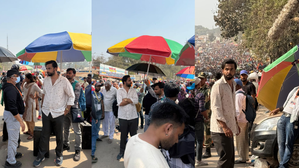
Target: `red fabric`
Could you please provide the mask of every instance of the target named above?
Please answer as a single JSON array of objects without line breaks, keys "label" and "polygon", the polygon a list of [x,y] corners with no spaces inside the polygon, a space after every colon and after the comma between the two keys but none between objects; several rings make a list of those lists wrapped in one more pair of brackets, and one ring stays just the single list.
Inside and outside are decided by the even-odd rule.
[{"label": "red fabric", "polygon": [[144,35],[137,38],[131,42],[125,47],[128,52],[133,53],[149,55],[160,56],[164,57],[168,57],[171,55],[171,51],[167,43],[163,37],[159,36],[152,36]]}]

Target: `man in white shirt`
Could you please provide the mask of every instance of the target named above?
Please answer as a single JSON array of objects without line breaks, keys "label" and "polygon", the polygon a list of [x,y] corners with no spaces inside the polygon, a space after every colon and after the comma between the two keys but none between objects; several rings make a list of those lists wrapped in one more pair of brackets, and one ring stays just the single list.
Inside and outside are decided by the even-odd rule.
[{"label": "man in white shirt", "polygon": [[298,115],[295,113],[298,113],[298,108],[299,86],[297,86],[289,93],[287,98],[283,106],[283,107],[278,108],[270,112],[270,115],[274,115],[278,113],[279,111],[283,112],[283,114],[279,120],[277,124],[277,140],[280,158],[280,163],[279,168],[288,167],[288,162],[293,152],[294,142],[295,142],[297,138],[299,133],[298,124]]},{"label": "man in white shirt", "polygon": [[115,119],[112,108],[113,104],[113,103],[116,99],[117,93],[117,89],[111,86],[111,83],[108,79],[105,83],[105,87],[103,88],[102,92],[104,99],[105,113],[105,117],[102,124],[103,128],[104,134],[101,139],[108,137],[109,134],[108,144],[109,143],[111,145],[114,134],[115,123]]},{"label": "man in white shirt", "polygon": [[75,97],[74,92],[72,86],[68,80],[68,79],[57,74],[57,70],[58,64],[53,60],[46,62],[46,66],[48,77],[44,79],[43,88],[44,94],[42,98],[42,113],[43,111],[42,121],[43,127],[40,140],[38,157],[36,159],[33,163],[33,167],[38,167],[45,158],[45,154],[48,152],[49,146],[49,141],[52,128],[53,129],[56,137],[56,145],[57,145],[55,150],[56,154],[56,158],[54,161],[57,166],[61,166],[63,159],[63,130],[64,116],[69,113],[71,106],[74,105]]},{"label": "man in white shirt", "polygon": [[138,117],[136,108],[135,104],[139,103],[138,102],[138,98],[137,93],[132,87],[132,83],[131,79],[129,75],[125,75],[122,79],[123,84],[123,88],[120,88],[117,92],[117,103],[119,107],[118,110],[118,115],[120,127],[121,136],[120,147],[120,152],[117,157],[117,160],[120,160],[124,155],[124,153],[129,132],[131,137],[137,133],[138,125]]},{"label": "man in white shirt", "polygon": [[229,168],[234,167],[234,161],[235,157],[233,137],[234,134],[238,135],[240,133],[240,129],[237,123],[235,107],[235,95],[236,83],[233,78],[234,77],[237,66],[235,61],[231,59],[226,59],[222,64],[222,71],[223,77],[216,82],[212,88],[211,93],[211,110],[212,112],[210,124],[211,125],[210,130],[212,134],[212,139],[214,143],[217,152],[219,156],[219,159],[217,164],[217,168]]},{"label": "man in white shirt", "polygon": [[178,143],[179,137],[184,131],[187,115],[183,109],[177,105],[173,103],[166,102],[160,104],[153,109],[152,119],[150,125],[144,134],[138,134],[130,138],[127,145],[125,152],[124,159],[124,164],[125,168],[169,168],[168,160],[168,156],[162,153],[162,149],[168,150],[176,143]]},{"label": "man in white shirt", "polygon": [[249,158],[249,146],[248,125],[248,121],[246,120],[246,116],[244,112],[246,109],[246,96],[244,91],[242,88],[243,85],[241,80],[240,79],[236,79],[234,80],[236,83],[236,101],[235,99],[236,111],[237,121],[239,126],[241,130],[241,133],[237,136],[235,136],[236,142],[236,149],[238,152],[240,159],[235,161],[235,164],[244,164]]}]

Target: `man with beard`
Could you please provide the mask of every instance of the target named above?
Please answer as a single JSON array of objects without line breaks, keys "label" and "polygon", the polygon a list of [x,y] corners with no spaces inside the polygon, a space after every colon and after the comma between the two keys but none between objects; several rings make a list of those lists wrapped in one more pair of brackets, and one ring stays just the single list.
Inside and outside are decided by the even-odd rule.
[{"label": "man with beard", "polygon": [[55,150],[56,154],[56,158],[54,161],[56,166],[61,166],[63,159],[63,128],[64,118],[69,112],[71,108],[74,104],[75,99],[75,95],[72,86],[68,80],[64,77],[57,74],[57,69],[58,65],[57,65],[56,61],[52,60],[45,63],[48,75],[48,77],[44,79],[43,89],[44,93],[42,97],[42,124],[43,126],[39,146],[39,152],[37,157],[33,164],[34,167],[38,167],[41,163],[41,162],[45,160],[45,154],[48,152],[50,135],[53,129],[56,139],[56,145],[57,145]]},{"label": "man with beard", "polygon": [[72,84],[75,96],[75,99],[74,104],[71,108],[71,110],[66,116],[65,114],[64,123],[64,142],[63,149],[65,150],[69,150],[70,148],[69,144],[70,146],[69,138],[70,134],[69,132],[71,125],[72,125],[75,135],[75,154],[73,158],[74,161],[79,161],[80,159],[80,155],[82,138],[81,134],[80,123],[72,123],[73,119],[72,116],[72,112],[78,111],[79,110],[79,106],[78,102],[80,94],[81,87],[78,81],[77,82],[74,78],[76,75],[76,70],[73,68],[68,68],[67,71],[66,77],[69,81]]},{"label": "man with beard", "polygon": [[218,168],[223,168],[234,167],[235,152],[234,147],[234,143],[233,138],[234,134],[239,135],[240,129],[237,122],[235,104],[235,95],[236,83],[233,78],[234,78],[235,73],[237,66],[235,61],[231,59],[226,59],[221,65],[223,77],[215,83],[211,91],[211,109],[213,112],[211,116],[211,126],[210,130],[212,135],[212,139],[215,145],[216,150],[219,156],[219,159],[217,165]]},{"label": "man with beard", "polygon": [[241,80],[243,85],[245,88],[246,94],[251,95],[256,102],[255,105],[256,106],[255,108],[257,111],[257,107],[256,104],[257,106],[256,95],[256,88],[253,83],[249,82],[248,79],[248,72],[246,70],[242,70],[240,73],[240,80]]},{"label": "man with beard", "polygon": [[125,75],[122,79],[123,84],[123,88],[120,88],[117,92],[117,102],[119,107],[118,110],[118,115],[120,127],[121,136],[120,147],[120,152],[117,157],[117,160],[120,160],[124,155],[124,154],[125,149],[127,141],[128,135],[129,132],[131,137],[135,135],[137,133],[138,125],[138,117],[136,107],[135,105],[138,103],[138,98],[137,93],[135,89],[131,88],[132,83],[131,79],[129,75]]},{"label": "man with beard", "polygon": [[163,152],[162,154],[162,149],[169,150],[174,144],[178,143],[179,137],[183,133],[187,116],[185,112],[182,108],[175,104],[166,102],[158,105],[153,110],[152,119],[151,123],[149,127],[145,133],[134,135],[129,141],[125,153],[124,164],[125,168],[145,168],[160,167],[167,168],[169,167],[168,158]]}]

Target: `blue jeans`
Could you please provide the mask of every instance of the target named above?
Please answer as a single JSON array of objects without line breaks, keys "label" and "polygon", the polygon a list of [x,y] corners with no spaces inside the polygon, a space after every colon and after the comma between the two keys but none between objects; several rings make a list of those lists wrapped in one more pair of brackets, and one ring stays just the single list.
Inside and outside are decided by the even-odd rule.
[{"label": "blue jeans", "polygon": [[92,154],[91,154],[93,157],[96,150],[96,141],[98,137],[98,132],[99,134],[100,128],[101,120],[100,120],[102,116],[102,111],[98,111],[97,113],[96,111],[96,114],[98,122],[96,123],[95,119],[92,119],[92,148],[91,146],[92,150]]},{"label": "blue jeans", "polygon": [[202,159],[203,142],[204,140],[204,123],[202,122],[196,122],[195,125],[195,130],[196,146],[196,160],[201,161]]},{"label": "blue jeans", "polygon": [[279,151],[279,154],[281,159],[279,167],[282,168],[287,168],[288,166],[288,162],[292,155],[293,151],[293,146],[296,139],[298,135],[299,131],[299,129],[294,129],[294,124],[292,123],[290,123],[290,117],[286,117],[285,115],[282,115],[277,124],[277,139]]}]

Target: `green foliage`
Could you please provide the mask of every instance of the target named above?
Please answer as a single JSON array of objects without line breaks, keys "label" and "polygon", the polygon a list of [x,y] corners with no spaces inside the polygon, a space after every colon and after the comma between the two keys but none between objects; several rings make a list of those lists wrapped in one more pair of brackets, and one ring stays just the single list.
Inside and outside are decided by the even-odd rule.
[{"label": "green foliage", "polygon": [[271,62],[272,61],[278,58],[299,43],[298,33],[299,31],[299,22],[290,21],[288,25],[286,25],[281,36],[275,40],[270,40],[268,37],[268,32],[271,27],[283,8],[287,1],[288,0],[219,0],[219,4],[217,13],[214,18],[216,22],[216,25],[220,26],[222,33],[222,37],[226,38],[237,37],[239,33],[242,33],[242,46],[252,51],[257,58],[265,60],[266,56],[271,58]]}]

